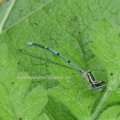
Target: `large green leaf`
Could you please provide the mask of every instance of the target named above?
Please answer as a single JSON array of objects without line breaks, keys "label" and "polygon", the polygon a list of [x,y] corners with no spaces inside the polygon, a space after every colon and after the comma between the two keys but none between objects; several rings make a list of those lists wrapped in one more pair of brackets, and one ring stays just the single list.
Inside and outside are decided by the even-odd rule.
[{"label": "large green leaf", "polygon": [[[31,108],[31,96],[36,93],[36,95],[41,88],[40,96],[44,95],[44,88],[48,90],[48,103],[45,108],[42,114],[35,119],[44,119],[57,120],[61,119],[74,120],[76,119],[81,120],[101,119],[102,120],[106,119],[106,116],[110,116],[108,119],[114,118],[119,119],[119,113],[120,115],[119,106],[120,102],[119,101],[119,68],[119,35],[119,8],[120,0],[113,1],[109,0],[85,0],[87,1],[79,0],[68,0],[38,1],[39,5],[36,4],[36,0],[35,0],[30,3],[29,1],[23,1],[23,8],[27,10],[21,15],[16,13],[16,11],[13,7],[13,10],[9,16],[7,22],[4,26],[5,30],[1,33],[0,40],[1,45],[4,41],[5,42],[10,53],[13,55],[15,62],[18,62],[18,66],[11,65],[7,71],[11,68],[11,77],[15,71],[19,71],[23,75],[26,73],[30,75],[32,79],[32,84],[31,84],[33,91],[26,98],[25,102],[23,102],[23,106],[27,106],[25,110]],[[85,70],[91,70],[94,74],[98,80],[102,80],[106,82],[106,89],[101,93],[98,91],[91,90],[87,90],[88,86],[87,81],[83,78],[66,63],[60,59],[46,51],[39,48],[32,47],[26,47],[25,44],[28,41],[34,41],[46,45],[59,52],[73,61],[79,66]],[[34,116],[35,118],[35,114],[30,111],[27,113],[23,112],[22,116],[29,116],[32,120]],[[43,98],[40,102],[36,96],[36,102],[40,104],[40,111],[44,107],[45,103]],[[3,79],[7,80],[9,84],[10,82],[8,76],[3,76],[5,74],[1,73]],[[15,4],[15,9],[21,5],[20,1]],[[8,61],[2,63],[3,65],[10,62]],[[17,49],[21,49],[24,51],[21,52]],[[34,8],[34,4],[36,9],[28,9],[30,8]],[[13,24],[9,28],[9,23]],[[33,109],[34,107],[37,104],[33,104]],[[5,61],[2,58],[1,61]],[[16,102],[19,101],[19,96],[18,99]],[[41,103],[44,103],[42,107]],[[36,111],[39,109],[36,107]],[[112,115],[112,111],[115,111]],[[14,61],[12,60],[12,61],[14,65]],[[117,112],[114,110],[117,109]],[[6,86],[9,88],[10,86]]]},{"label": "large green leaf", "polygon": [[[100,102],[98,108],[98,110],[96,110],[95,114],[99,113],[104,107],[105,109],[105,116],[100,119],[105,119],[107,115],[108,116],[112,111],[112,113],[114,116],[114,118],[117,117],[120,112],[120,110],[118,110],[117,113],[115,109],[119,109],[120,107],[119,98],[120,96],[119,91],[120,81],[120,77],[119,73],[120,73],[119,65],[120,53],[119,55],[120,48],[119,46],[120,42],[120,38],[118,33],[112,25],[108,22],[104,20],[102,21],[101,21],[91,33],[91,35],[90,35],[93,42],[93,47],[92,45],[93,50],[96,55],[104,64],[107,70],[108,75],[106,76],[108,76],[107,80],[108,78],[107,88],[103,96],[103,97]],[[111,116],[110,114],[110,116],[112,120],[113,116]],[[106,104],[107,106],[107,107],[105,106]],[[109,112],[110,110],[110,113]]]},{"label": "large green leaf", "polygon": [[37,11],[41,9],[45,6],[51,2],[51,0],[33,0],[35,1],[31,0],[21,0],[19,1],[15,0],[9,1],[11,0],[5,0],[1,2],[0,9],[0,32],[4,29],[6,29],[10,27],[17,22],[17,24],[30,15]]},{"label": "large green leaf", "polygon": [[7,119],[8,120],[24,119],[27,119],[32,120],[39,116],[39,115],[43,110],[47,102],[47,97],[45,89],[42,88],[44,87],[39,86],[31,90],[31,78],[24,72],[19,72],[17,71],[17,67],[16,65],[17,63],[14,58],[10,53],[7,48],[5,44],[2,44],[0,47],[0,54],[1,58],[0,67],[0,99],[0,119],[3,120]]}]

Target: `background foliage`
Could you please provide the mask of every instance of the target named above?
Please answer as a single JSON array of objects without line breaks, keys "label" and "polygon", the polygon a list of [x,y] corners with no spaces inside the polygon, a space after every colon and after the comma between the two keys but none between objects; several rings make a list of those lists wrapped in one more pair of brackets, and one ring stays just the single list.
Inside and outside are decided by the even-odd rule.
[{"label": "background foliage", "polygon": [[[79,0],[8,0],[0,1],[0,120],[27,120],[25,119],[33,120],[106,120],[106,118],[109,120],[120,120],[120,70],[120,61],[119,63],[120,56],[119,51],[120,53],[120,12],[119,8],[120,0],[110,1],[112,0],[85,0],[87,1]],[[106,87],[103,92],[101,92],[89,89],[88,83],[75,71],[66,63],[54,55],[50,54],[50,53],[39,48],[30,47],[26,47],[25,44],[28,41],[34,41],[48,46],[64,55],[85,70],[91,70],[94,74],[97,80],[102,80],[106,82]],[[19,49],[23,50],[20,53]]]}]

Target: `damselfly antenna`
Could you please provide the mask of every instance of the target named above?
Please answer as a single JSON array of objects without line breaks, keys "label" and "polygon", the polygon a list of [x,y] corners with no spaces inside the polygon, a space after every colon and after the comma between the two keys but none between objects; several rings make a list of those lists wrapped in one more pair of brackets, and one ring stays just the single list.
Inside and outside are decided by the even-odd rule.
[{"label": "damselfly antenna", "polygon": [[36,46],[47,50],[51,52],[62,59],[69,64],[83,76],[90,84],[93,89],[99,89],[100,90],[105,87],[105,82],[103,81],[96,81],[95,77],[93,75],[90,71],[87,72],[78,67],[78,66],[68,59],[59,53],[52,49],[47,46],[43,46],[40,44],[33,42],[27,42],[26,45],[29,46]]}]

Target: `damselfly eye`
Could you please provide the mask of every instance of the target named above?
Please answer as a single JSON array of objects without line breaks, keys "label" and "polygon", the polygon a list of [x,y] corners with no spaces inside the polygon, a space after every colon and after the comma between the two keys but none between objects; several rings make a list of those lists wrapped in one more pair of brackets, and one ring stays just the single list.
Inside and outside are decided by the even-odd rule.
[{"label": "damselfly eye", "polygon": [[96,84],[93,85],[92,83],[92,88],[95,89],[97,88]]},{"label": "damselfly eye", "polygon": [[101,89],[105,87],[105,82],[103,81],[101,81],[97,84],[99,84],[98,87],[98,88],[102,88]]},{"label": "damselfly eye", "polygon": [[105,82],[104,81],[100,81],[99,85],[100,84],[101,85],[105,85]]},{"label": "damselfly eye", "polygon": [[100,83],[92,84],[92,88],[95,89],[100,89],[104,88],[105,84],[105,82],[103,81],[98,82]]}]

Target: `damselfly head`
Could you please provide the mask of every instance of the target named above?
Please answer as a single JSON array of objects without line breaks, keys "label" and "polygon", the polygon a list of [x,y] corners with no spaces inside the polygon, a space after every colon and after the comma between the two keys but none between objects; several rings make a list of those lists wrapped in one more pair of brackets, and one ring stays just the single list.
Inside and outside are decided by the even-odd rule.
[{"label": "damselfly head", "polygon": [[102,90],[105,86],[105,82],[104,81],[100,81],[94,84],[92,84],[92,88],[94,89],[98,89],[99,91],[103,91]]},{"label": "damselfly head", "polygon": [[99,86],[104,87],[105,87],[105,82],[103,81],[99,81]]}]

